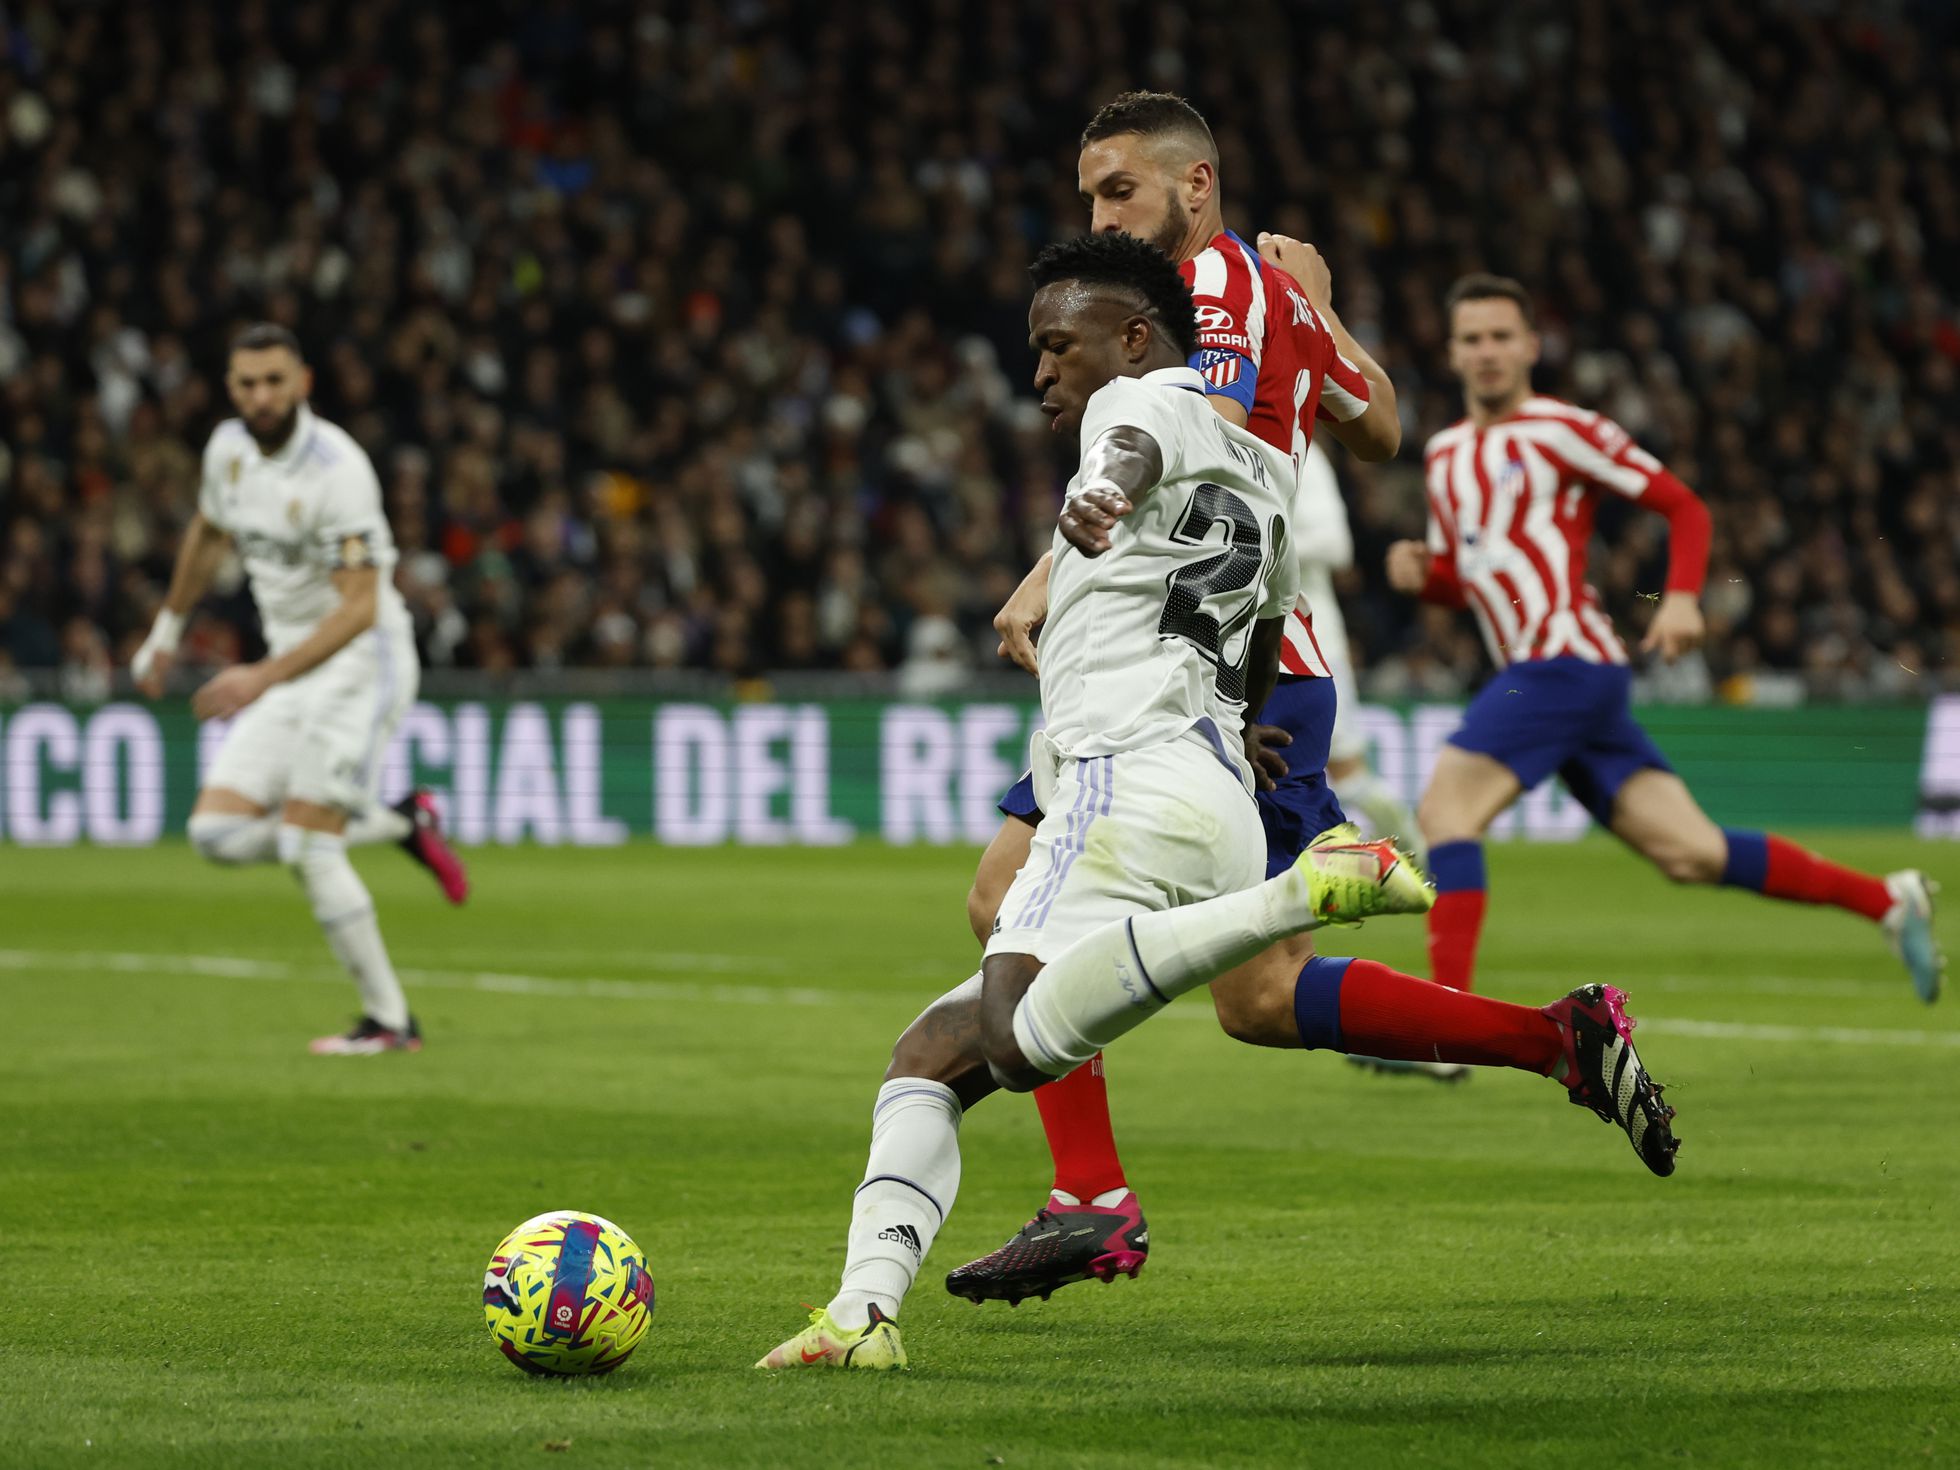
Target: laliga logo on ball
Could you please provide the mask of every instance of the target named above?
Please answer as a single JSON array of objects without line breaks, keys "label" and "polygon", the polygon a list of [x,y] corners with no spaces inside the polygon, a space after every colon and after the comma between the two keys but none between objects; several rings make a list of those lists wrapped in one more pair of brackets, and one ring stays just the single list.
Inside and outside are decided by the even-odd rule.
[{"label": "laliga logo on ball", "polygon": [[623,1363],[649,1331],[655,1293],[643,1251],[613,1222],[584,1212],[560,1211],[526,1220],[501,1241],[485,1274],[483,1301],[486,1325],[504,1359],[527,1374],[559,1376],[604,1375]]}]

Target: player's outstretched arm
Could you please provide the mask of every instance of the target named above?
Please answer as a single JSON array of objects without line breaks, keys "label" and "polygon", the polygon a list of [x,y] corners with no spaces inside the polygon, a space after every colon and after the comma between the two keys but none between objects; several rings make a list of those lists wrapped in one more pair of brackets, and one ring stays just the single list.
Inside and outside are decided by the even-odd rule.
[{"label": "player's outstretched arm", "polygon": [[1340,354],[1356,367],[1367,383],[1369,394],[1366,410],[1352,419],[1330,419],[1327,424],[1333,436],[1360,459],[1374,463],[1391,459],[1400,450],[1401,428],[1395,390],[1387,374],[1349,333],[1331,306],[1331,272],[1315,246],[1286,236],[1263,232],[1259,236],[1260,255],[1295,278],[1330,331]]},{"label": "player's outstretched arm", "polygon": [[1666,517],[1669,525],[1670,562],[1666,587],[1640,647],[1644,653],[1658,653],[1669,664],[1700,647],[1705,637],[1705,623],[1699,608],[1699,596],[1704,580],[1713,523],[1704,501],[1682,482],[1664,471],[1653,479],[1638,503]]},{"label": "player's outstretched arm", "polygon": [[997,653],[1032,675],[1039,676],[1035,635],[1048,614],[1048,586],[1053,557],[1051,550],[1043,554],[994,619],[994,625],[1000,637]]},{"label": "player's outstretched arm", "polygon": [[1084,453],[1077,489],[1062,509],[1058,524],[1065,539],[1087,557],[1099,556],[1109,548],[1112,529],[1163,478],[1164,456],[1155,439],[1143,429],[1120,423],[1103,433]]},{"label": "player's outstretched arm", "polygon": [[186,528],[166,596],[148,635],[131,660],[131,674],[139,690],[148,698],[159,698],[175,658],[185,622],[210,584],[229,539],[226,533],[210,523],[201,513],[194,513]]},{"label": "player's outstretched arm", "polygon": [[1704,585],[1713,525],[1705,502],[1653,456],[1637,445],[1624,428],[1599,414],[1585,414],[1575,422],[1560,448],[1574,474],[1590,483],[1596,491],[1619,495],[1666,519],[1669,527],[1669,561],[1664,591],[1641,645],[1642,652],[1658,653],[1669,663],[1700,646],[1706,632],[1698,601]]},{"label": "player's outstretched arm", "polygon": [[378,570],[372,566],[336,569],[331,578],[341,600],[304,640],[286,652],[252,664],[233,666],[206,683],[193,697],[193,713],[201,720],[230,718],[275,684],[296,678],[314,669],[374,625],[378,602]]}]

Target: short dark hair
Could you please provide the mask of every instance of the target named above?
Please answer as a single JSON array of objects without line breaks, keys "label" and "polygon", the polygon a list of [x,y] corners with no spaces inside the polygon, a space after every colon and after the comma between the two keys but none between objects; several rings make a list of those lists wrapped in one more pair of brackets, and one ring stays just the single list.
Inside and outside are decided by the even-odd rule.
[{"label": "short dark hair", "polygon": [[1150,243],[1130,235],[1112,232],[1086,235],[1047,246],[1035,258],[1030,269],[1036,290],[1065,280],[1115,287],[1133,294],[1175,347],[1188,358],[1199,347],[1196,311],[1190,290],[1171,259]]},{"label": "short dark hair", "polygon": [[1142,91],[1123,92],[1102,106],[1086,126],[1079,141],[1081,146],[1114,136],[1133,134],[1149,137],[1184,134],[1195,144],[1201,144],[1203,155],[1216,167],[1219,158],[1215,141],[1206,120],[1189,101],[1173,93]]},{"label": "short dark hair", "polygon": [[305,362],[297,336],[286,327],[272,322],[261,321],[247,326],[232,339],[229,352],[233,354],[242,350],[264,350],[274,348],[286,348],[298,361]]},{"label": "short dark hair", "polygon": [[1449,287],[1444,299],[1446,321],[1453,320],[1454,309],[1463,302],[1493,299],[1505,299],[1514,302],[1519,308],[1527,327],[1535,329],[1535,313],[1530,294],[1520,282],[1514,279],[1489,273],[1472,273],[1459,278]]}]

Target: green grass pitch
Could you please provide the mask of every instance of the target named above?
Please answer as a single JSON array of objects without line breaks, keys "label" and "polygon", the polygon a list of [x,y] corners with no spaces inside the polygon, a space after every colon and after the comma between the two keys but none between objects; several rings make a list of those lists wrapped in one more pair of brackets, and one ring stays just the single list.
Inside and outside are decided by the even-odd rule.
[{"label": "green grass pitch", "polygon": [[[0,1463],[25,1466],[579,1466],[1869,1465],[1960,1461],[1960,1004],[1921,1008],[1875,930],[1852,918],[1719,892],[1675,892],[1602,839],[1567,847],[1494,846],[1483,989],[1540,1003],[1595,977],[1626,985],[1685,1142],[1675,1178],[1648,1177],[1620,1135],[1526,1075],[1489,1073],[1460,1088],[1364,1075],[1332,1056],[1250,1051],[1224,1039],[1195,995],[1117,1047],[1109,1064],[1120,1135],[1157,1247],[1140,1281],[1069,1288],[1046,1304],[977,1309],[943,1295],[943,1270],[997,1243],[1043,1199],[1046,1157],[1028,1101],[996,1097],[967,1120],[962,1196],[904,1316],[911,1375],[757,1374],[749,1365],[832,1291],[877,1079],[894,1035],[927,1000],[974,968],[962,910],[971,851],[490,851],[476,855],[477,898],[458,913],[391,850],[360,857],[431,1044],[420,1057],[310,1059],[303,1046],[354,1008],[284,873],[208,869],[183,848],[0,853],[0,985],[6,1023],[0,1139]],[[492,1245],[529,1214],[570,1206],[608,1214],[648,1250],[660,1293],[652,1335],[617,1376],[590,1382],[529,1381],[494,1352],[479,1315],[480,1274]],[[1867,868],[1922,863],[1960,894],[1960,850],[1878,834],[1815,834],[1824,849]],[[1329,944],[1420,969],[1420,924],[1387,920]]]}]

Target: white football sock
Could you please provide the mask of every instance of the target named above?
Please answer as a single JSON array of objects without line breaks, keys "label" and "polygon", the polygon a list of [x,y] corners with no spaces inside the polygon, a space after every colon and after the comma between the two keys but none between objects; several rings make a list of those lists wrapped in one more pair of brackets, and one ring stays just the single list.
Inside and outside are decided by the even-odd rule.
[{"label": "white football sock", "polygon": [[872,1303],[894,1319],[956,1197],[960,1176],[958,1131],[963,1109],[951,1087],[922,1078],[896,1078],[881,1085],[874,1108],[872,1137],[865,1177],[856,1193],[841,1286],[827,1308],[838,1326],[848,1329],[865,1326]]},{"label": "white football sock", "polygon": [[1292,868],[1248,890],[1162,912],[1142,914],[1108,925],[1077,942],[1045,966],[1017,1006],[1013,1018],[1014,1036],[1025,1060],[1040,1070],[1061,1077],[1176,999],[1262,952],[1278,939],[1317,927],[1307,880]]},{"label": "white football sock", "polygon": [[365,1014],[387,1028],[406,1031],[409,1020],[408,1006],[381,937],[371,897],[348,858],[342,836],[284,824],[278,833],[279,858],[299,879],[333,954],[358,985]]},{"label": "white football sock", "polygon": [[347,846],[357,846],[383,842],[399,842],[409,836],[414,824],[409,817],[389,806],[376,802],[350,820],[342,835]]},{"label": "white football sock", "polygon": [[[1119,1203],[1130,1191],[1128,1185],[1121,1185],[1096,1195],[1089,1202],[1094,1208],[1109,1208]],[[1076,1196],[1066,1191],[1058,1189],[1051,1189],[1051,1198],[1067,1207],[1080,1207],[1083,1202]]]},{"label": "white football sock", "polygon": [[274,861],[278,852],[279,817],[273,814],[254,816],[236,813],[199,813],[191,816],[187,825],[187,834],[193,848],[207,860],[224,865],[244,865]]}]

